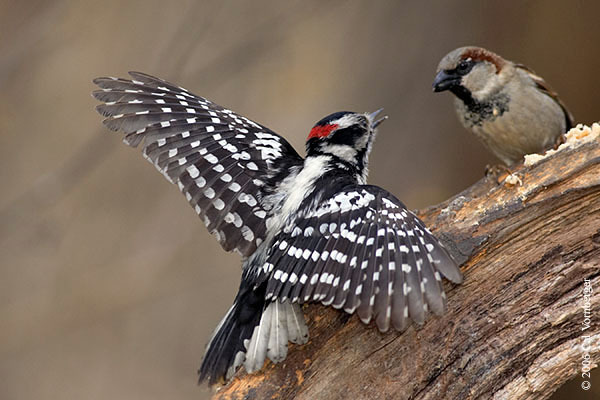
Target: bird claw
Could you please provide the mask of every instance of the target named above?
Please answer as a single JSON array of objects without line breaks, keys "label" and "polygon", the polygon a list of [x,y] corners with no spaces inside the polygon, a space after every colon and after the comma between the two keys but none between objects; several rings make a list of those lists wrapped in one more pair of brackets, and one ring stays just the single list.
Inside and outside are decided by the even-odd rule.
[{"label": "bird claw", "polygon": [[512,172],[507,166],[503,165],[491,165],[487,164],[485,170],[485,177],[495,180],[497,184],[501,184],[506,178],[512,174]]}]

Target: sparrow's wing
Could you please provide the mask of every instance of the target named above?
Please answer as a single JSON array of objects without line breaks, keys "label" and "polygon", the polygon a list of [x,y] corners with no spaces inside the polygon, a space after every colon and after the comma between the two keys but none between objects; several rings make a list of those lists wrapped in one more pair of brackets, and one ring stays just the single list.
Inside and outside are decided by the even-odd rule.
[{"label": "sparrow's wing", "polygon": [[569,111],[566,106],[558,96],[558,95],[543,78],[536,74],[535,72],[524,65],[520,64],[516,64],[515,67],[527,73],[528,75],[533,81],[538,89],[550,97],[560,106],[563,111],[565,116],[566,126],[566,131],[570,130],[574,125],[574,119],[572,115]]}]

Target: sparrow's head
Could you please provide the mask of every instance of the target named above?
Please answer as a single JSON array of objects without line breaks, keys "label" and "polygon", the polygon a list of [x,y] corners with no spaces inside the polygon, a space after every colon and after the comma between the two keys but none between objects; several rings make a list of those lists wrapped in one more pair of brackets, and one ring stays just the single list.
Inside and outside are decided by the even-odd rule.
[{"label": "sparrow's head", "polygon": [[510,63],[491,51],[478,47],[469,46],[456,49],[447,54],[439,63],[433,85],[434,92],[449,90],[466,103],[474,101],[484,102],[492,95],[501,90],[509,76],[504,73]]}]

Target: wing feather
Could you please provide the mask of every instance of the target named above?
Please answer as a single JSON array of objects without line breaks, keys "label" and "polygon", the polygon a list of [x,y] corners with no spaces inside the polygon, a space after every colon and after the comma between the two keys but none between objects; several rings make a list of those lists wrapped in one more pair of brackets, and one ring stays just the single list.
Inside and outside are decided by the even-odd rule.
[{"label": "wing feather", "polygon": [[301,164],[303,160],[285,139],[265,127],[199,96],[194,95],[186,89],[163,80],[140,72],[130,72],[132,80],[106,77],[94,79],[94,83],[101,88],[93,92],[94,97],[104,103],[97,106],[98,112],[107,118],[103,122],[109,129],[124,132],[124,142],[133,147],[143,143],[143,155],[172,183],[177,184],[190,203],[226,251],[234,250],[246,257],[250,256],[265,238],[267,211],[261,202],[262,195],[268,188],[268,181],[279,172]]},{"label": "wing feather", "polygon": [[[355,311],[365,324],[374,318],[379,329],[385,332],[391,326],[400,330],[406,328],[409,317],[419,324],[425,320],[425,313],[429,308],[438,315],[444,311],[446,305],[441,278],[442,274],[455,282],[460,282],[462,278],[459,268],[436,238],[427,230],[422,222],[391,194],[378,187],[357,185],[343,188],[339,193],[321,203],[313,210],[289,222],[275,240],[274,250],[268,255],[265,265],[270,267],[259,270],[259,280],[267,279],[270,296],[289,299],[299,303],[318,301],[351,312]],[[285,242],[285,251],[277,249]],[[288,280],[294,274],[293,284]]]}]

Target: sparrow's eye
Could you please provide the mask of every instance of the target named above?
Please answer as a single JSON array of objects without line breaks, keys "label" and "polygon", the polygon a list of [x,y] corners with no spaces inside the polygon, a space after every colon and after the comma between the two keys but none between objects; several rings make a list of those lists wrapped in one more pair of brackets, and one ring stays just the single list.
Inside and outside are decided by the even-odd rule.
[{"label": "sparrow's eye", "polygon": [[461,60],[458,64],[456,68],[456,73],[457,71],[460,75],[464,75],[468,73],[472,68],[474,64],[474,62],[469,58],[470,59]]}]

